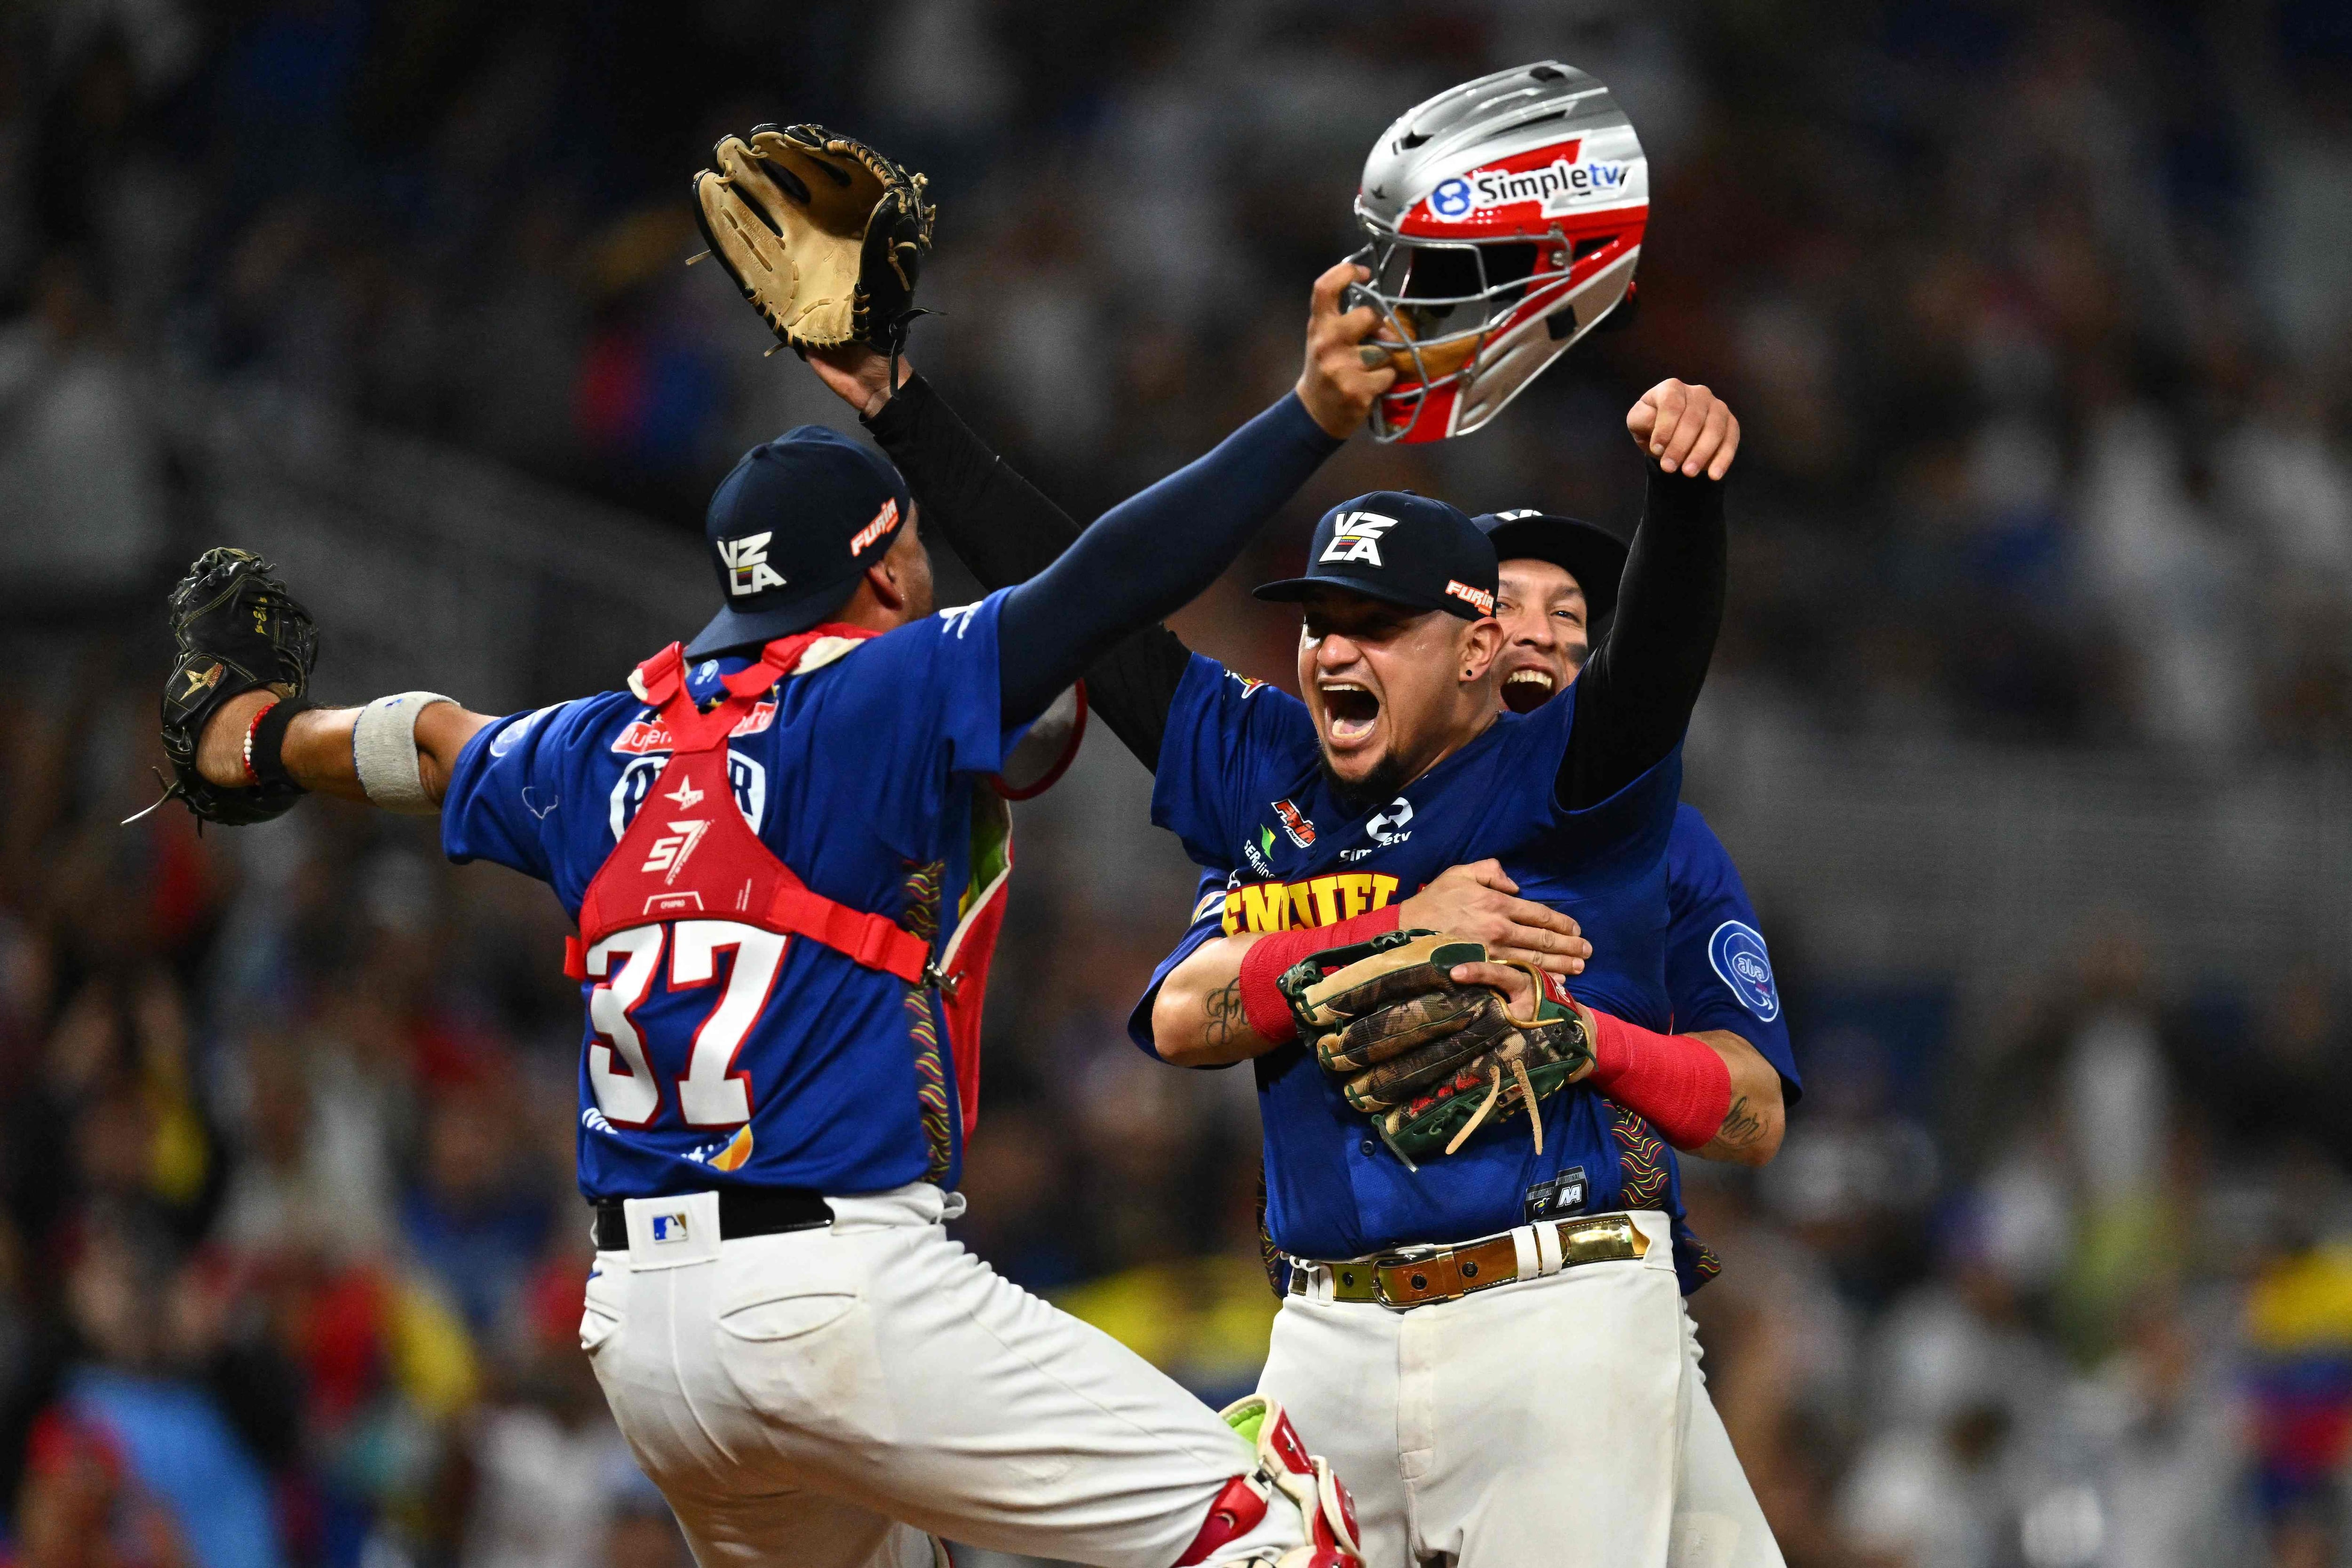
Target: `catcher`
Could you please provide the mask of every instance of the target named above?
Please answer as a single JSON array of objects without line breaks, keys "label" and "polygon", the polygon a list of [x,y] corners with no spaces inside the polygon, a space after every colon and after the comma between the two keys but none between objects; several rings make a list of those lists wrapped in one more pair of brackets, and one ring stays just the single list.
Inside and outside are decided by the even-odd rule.
[{"label": "catcher", "polygon": [[[1355,270],[1338,267],[1317,281],[1298,385],[1207,456],[1104,515],[1050,571],[975,605],[937,614],[913,501],[897,470],[855,441],[807,426],[751,451],[713,494],[706,531],[720,608],[700,633],[643,661],[623,689],[498,720],[425,691],[332,710],[308,698],[317,636],[286,586],[249,553],[208,552],[172,599],[180,654],[163,702],[174,795],[207,821],[236,825],[278,816],[312,791],[439,819],[452,859],[488,858],[546,881],[581,926],[564,958],[585,1004],[577,1155],[599,1254],[587,1283],[582,1341],[632,1450],[671,1503],[702,1566],[923,1564],[944,1559],[932,1537],[1121,1568],[1202,1563],[1356,1568],[1347,1495],[1274,1405],[1254,1396],[1217,1416],[1116,1343],[1006,1283],[947,1238],[969,1116],[991,898],[1010,863],[997,780],[1049,774],[1069,735],[1034,757],[1023,749],[1088,661],[1202,590],[1358,423],[1390,380],[1359,355],[1373,313],[1339,308]],[[846,138],[800,126],[724,142],[697,195],[716,253],[793,346],[894,348],[931,218],[919,183]]]}]

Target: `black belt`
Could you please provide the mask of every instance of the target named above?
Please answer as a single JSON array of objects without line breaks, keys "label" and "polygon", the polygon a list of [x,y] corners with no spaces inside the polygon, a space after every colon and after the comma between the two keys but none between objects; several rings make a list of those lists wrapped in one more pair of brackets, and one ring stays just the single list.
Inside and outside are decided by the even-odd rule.
[{"label": "black belt", "polygon": [[[813,1190],[783,1187],[748,1188],[723,1187],[717,1190],[721,1240],[830,1226],[835,1217],[822,1194]],[[609,1200],[593,1204],[593,1241],[599,1251],[626,1251],[629,1246],[624,1205],[619,1200]]]}]

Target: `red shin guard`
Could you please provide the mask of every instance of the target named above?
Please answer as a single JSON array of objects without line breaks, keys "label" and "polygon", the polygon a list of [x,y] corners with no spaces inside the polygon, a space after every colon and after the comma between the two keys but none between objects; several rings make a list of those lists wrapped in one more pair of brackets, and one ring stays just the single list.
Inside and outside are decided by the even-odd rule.
[{"label": "red shin guard", "polygon": [[1205,1561],[1211,1552],[1255,1529],[1267,1512],[1268,1498],[1245,1477],[1235,1476],[1212,1503],[1206,1519],[1185,1553],[1177,1560],[1176,1568],[1190,1568]]},{"label": "red shin guard", "polygon": [[1686,1035],[1662,1035],[1595,1010],[1594,1067],[1585,1081],[1609,1098],[1648,1120],[1671,1146],[1685,1151],[1697,1149],[1715,1138],[1731,1105],[1730,1070],[1720,1057],[1702,1041]]}]

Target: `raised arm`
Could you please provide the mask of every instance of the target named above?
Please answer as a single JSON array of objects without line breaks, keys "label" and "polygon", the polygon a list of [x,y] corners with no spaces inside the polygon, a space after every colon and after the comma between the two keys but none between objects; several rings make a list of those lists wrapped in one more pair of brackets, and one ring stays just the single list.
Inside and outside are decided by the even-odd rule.
[{"label": "raised arm", "polygon": [[[927,523],[943,536],[985,587],[992,590],[1028,580],[1048,569],[1080,535],[1080,525],[988,446],[903,356],[896,390],[887,386],[889,360],[861,342],[810,353],[806,361],[823,382],[852,407],[908,481]],[[1084,670],[1090,710],[1149,770],[1156,770],[1169,705],[1190,661],[1190,649],[1166,626],[1154,625],[1126,637]]]},{"label": "raised arm", "polygon": [[1046,570],[1009,592],[1000,616],[1002,710],[1008,723],[1028,720],[1120,640],[1171,614],[1208,587],[1271,516],[1366,416],[1371,403],[1394,377],[1391,368],[1366,369],[1356,349],[1376,324],[1370,307],[1340,310],[1343,290],[1370,274],[1343,262],[1318,278],[1313,290],[1305,366],[1296,390],[1205,456],[1105,514]]},{"label": "raised arm", "polygon": [[1576,681],[1573,723],[1558,777],[1558,799],[1568,809],[1582,809],[1604,801],[1664,758],[1681,740],[1701,689],[1723,615],[1727,546],[1721,485],[1738,450],[1740,426],[1727,406],[1706,388],[1669,380],[1648,391],[1628,414],[1628,430],[1651,460],[1644,515],[1633,542],[1610,635]]}]

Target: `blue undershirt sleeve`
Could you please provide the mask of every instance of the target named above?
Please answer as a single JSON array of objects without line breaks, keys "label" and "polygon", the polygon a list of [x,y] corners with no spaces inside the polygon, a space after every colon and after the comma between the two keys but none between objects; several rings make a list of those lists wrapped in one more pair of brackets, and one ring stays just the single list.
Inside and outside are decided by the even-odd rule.
[{"label": "blue undershirt sleeve", "polygon": [[1105,513],[1050,567],[1009,592],[1003,607],[999,632],[1002,718],[1008,726],[1031,721],[1092,663],[1129,635],[1170,615],[1207,589],[1269,519],[1341,443],[1318,427],[1294,392],[1252,420],[1208,454]]}]

